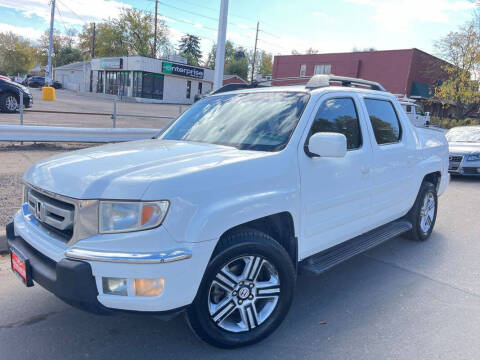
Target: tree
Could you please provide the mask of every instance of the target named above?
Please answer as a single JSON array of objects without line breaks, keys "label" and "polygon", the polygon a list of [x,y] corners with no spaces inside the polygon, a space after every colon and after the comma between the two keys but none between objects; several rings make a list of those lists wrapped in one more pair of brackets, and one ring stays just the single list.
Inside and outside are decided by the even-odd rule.
[{"label": "tree", "polygon": [[64,47],[59,50],[59,51],[55,58],[55,65],[56,67],[72,63],[74,62],[83,61],[83,56],[81,52],[78,48],[70,47]]},{"label": "tree", "polygon": [[194,35],[186,34],[181,38],[178,49],[181,56],[187,57],[188,64],[193,65],[198,65],[202,55],[200,48],[200,38]]},{"label": "tree", "polygon": [[308,55],[314,54],[318,54],[319,52],[319,50],[317,49],[315,49],[311,47],[310,48],[306,50],[305,54],[310,54]]},{"label": "tree", "polygon": [[457,120],[463,118],[479,107],[480,100],[478,76],[480,72],[480,34],[479,29],[480,19],[469,22],[457,31],[451,32],[435,43],[435,47],[445,60],[451,63],[444,66],[444,70],[448,79],[435,86],[435,96],[442,101],[442,104],[455,104]]},{"label": "tree", "polygon": [[35,49],[31,46],[30,42],[19,36],[11,32],[0,33],[0,72],[9,75],[26,74],[34,65]]},{"label": "tree", "polygon": [[[69,63],[84,60],[81,51],[75,47],[75,38],[78,32],[74,29],[66,29],[66,33],[62,34],[56,29],[54,29],[52,49],[52,63],[54,67],[61,66]],[[49,32],[45,31],[40,38],[38,44],[36,60],[42,65],[46,65],[48,60],[49,38]]]},{"label": "tree", "polygon": [[[249,57],[246,50],[241,47],[236,47],[231,41],[227,40],[225,48],[225,66],[224,70],[225,74],[237,75],[241,77],[246,80],[248,78],[249,68]],[[215,64],[216,50],[216,45],[214,44],[208,56],[206,65],[211,68],[214,68]]]},{"label": "tree", "polygon": [[[95,50],[95,57],[124,56],[132,55],[151,56],[153,51],[154,39],[155,36],[152,13],[136,9],[123,9],[118,19],[108,19],[96,25]],[[168,39],[169,33],[169,29],[163,20],[159,20],[157,26],[157,53],[172,53],[172,48]],[[79,35],[79,47],[86,57],[90,57],[93,33],[93,27],[85,25]]]},{"label": "tree", "polygon": [[273,55],[264,51],[261,51],[258,57],[260,58],[260,63],[258,67],[258,73],[262,75],[263,76],[272,75],[273,67]]}]

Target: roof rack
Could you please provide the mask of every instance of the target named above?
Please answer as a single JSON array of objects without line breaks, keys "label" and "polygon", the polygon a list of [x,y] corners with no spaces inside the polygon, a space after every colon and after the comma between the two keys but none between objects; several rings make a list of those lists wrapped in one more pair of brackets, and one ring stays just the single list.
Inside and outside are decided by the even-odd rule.
[{"label": "roof rack", "polygon": [[355,78],[337,76],[333,75],[320,74],[312,76],[306,85],[306,88],[313,89],[330,86],[330,82],[339,82],[342,86],[349,87],[356,85],[369,87],[373,90],[382,91],[386,91],[386,89],[380,84],[376,82]]}]

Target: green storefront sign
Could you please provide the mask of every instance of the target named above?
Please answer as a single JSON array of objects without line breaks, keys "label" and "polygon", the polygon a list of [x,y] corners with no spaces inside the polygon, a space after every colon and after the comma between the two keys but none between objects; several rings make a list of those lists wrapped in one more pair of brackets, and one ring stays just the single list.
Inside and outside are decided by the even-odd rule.
[{"label": "green storefront sign", "polygon": [[166,61],[162,61],[162,72],[165,74],[169,74],[190,77],[198,79],[204,79],[204,70],[196,68],[191,66],[180,64],[176,64]]}]

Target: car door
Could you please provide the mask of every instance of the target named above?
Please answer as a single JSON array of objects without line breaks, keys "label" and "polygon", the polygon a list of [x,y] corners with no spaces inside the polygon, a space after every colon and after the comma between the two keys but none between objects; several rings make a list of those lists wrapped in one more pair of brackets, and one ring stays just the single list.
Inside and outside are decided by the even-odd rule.
[{"label": "car door", "polygon": [[364,105],[363,109],[367,114],[370,136],[372,140],[373,158],[372,176],[373,186],[372,202],[371,207],[373,224],[379,226],[403,216],[411,207],[418,191],[415,187],[415,163],[420,160],[416,158],[415,143],[412,133],[412,125],[408,123],[408,119],[401,114],[401,109],[387,96],[371,96],[367,95],[362,97]]},{"label": "car door", "polygon": [[[302,217],[301,224],[302,240],[299,246],[299,257],[304,258],[365,232],[370,229],[368,217],[370,212],[370,195],[372,184],[371,175],[369,171],[372,165],[372,151],[366,120],[359,109],[361,104],[356,94],[344,91],[336,93],[330,93],[321,97],[314,111],[314,115],[309,124],[302,139],[298,152],[301,183]],[[346,156],[341,158],[311,157],[303,148],[308,145],[309,137],[316,132],[340,132],[346,136],[348,150]]]}]

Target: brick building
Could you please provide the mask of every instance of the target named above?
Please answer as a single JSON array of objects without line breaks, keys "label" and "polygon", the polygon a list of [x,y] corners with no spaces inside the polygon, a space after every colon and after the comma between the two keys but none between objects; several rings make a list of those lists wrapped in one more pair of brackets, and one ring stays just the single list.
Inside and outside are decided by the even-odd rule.
[{"label": "brick building", "polygon": [[[446,79],[446,74],[442,68],[449,63],[434,56],[415,48],[412,49],[323,54],[275,56],[273,67],[273,79],[304,76],[310,77],[315,74],[330,74],[359,78],[379,82],[389,91],[395,94],[402,94],[414,98],[424,100],[432,98],[434,86],[439,82]],[[427,110],[437,113],[441,111],[441,107],[438,103],[432,105],[424,101]],[[274,85],[285,85],[306,82],[302,80],[274,81]]]}]

